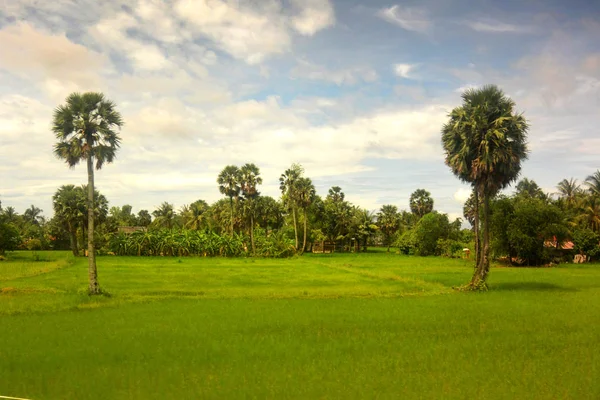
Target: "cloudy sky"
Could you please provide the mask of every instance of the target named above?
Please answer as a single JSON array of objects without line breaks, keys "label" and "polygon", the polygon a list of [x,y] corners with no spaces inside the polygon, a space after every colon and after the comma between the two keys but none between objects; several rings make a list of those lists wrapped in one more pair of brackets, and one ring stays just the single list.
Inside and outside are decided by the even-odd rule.
[{"label": "cloudy sky", "polygon": [[460,103],[460,92],[468,87],[491,83],[498,84],[511,96],[530,121],[530,159],[524,163],[523,174],[550,192],[562,178],[584,178],[600,167],[600,2],[588,0],[426,0],[415,1],[343,0],[114,0],[0,0],[0,202],[21,212],[32,203],[43,209],[46,216],[52,215],[51,197],[59,185],[86,183],[84,165],[71,170],[52,155],[53,135],[50,131],[52,112],[73,91],[102,91],[117,104],[126,121],[117,161],[97,173],[97,186],[113,205],[132,204],[135,212],[142,208],[152,210],[165,200],[177,207],[201,198],[211,202],[220,197],[215,180],[220,170],[227,164],[257,163],[264,179],[262,193],[278,197],[278,176],[293,162],[301,163],[323,196],[332,185],[340,185],[351,202],[372,210],[389,203],[407,209],[410,193],[419,187],[431,191],[437,210],[459,216],[468,190],[444,166],[439,132],[448,112]]}]

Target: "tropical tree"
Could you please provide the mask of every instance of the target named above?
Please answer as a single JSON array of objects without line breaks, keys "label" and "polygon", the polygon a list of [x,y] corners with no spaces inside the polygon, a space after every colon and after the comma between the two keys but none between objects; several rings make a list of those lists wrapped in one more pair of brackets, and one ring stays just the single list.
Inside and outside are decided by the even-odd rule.
[{"label": "tropical tree", "polygon": [[73,185],[62,185],[53,196],[53,206],[55,218],[57,218],[63,229],[67,231],[72,252],[74,256],[79,256],[79,251],[77,241],[77,230],[79,223],[84,215],[86,210],[85,197],[82,196],[83,192],[81,188]]},{"label": "tropical tree", "polygon": [[311,205],[315,199],[316,191],[311,179],[306,177],[301,177],[296,181],[295,190],[295,202],[297,206],[301,208],[303,212],[304,226],[303,243],[300,255],[303,254],[306,249],[307,237],[308,215],[308,209]]},{"label": "tropical tree", "polygon": [[[485,288],[487,276],[489,272],[489,247],[490,239],[489,232],[490,198],[517,178],[521,169],[521,161],[527,158],[526,134],[529,126],[523,115],[515,113],[515,103],[495,85],[487,85],[477,89],[469,89],[462,94],[463,104],[450,112],[448,122],[442,127],[442,143],[446,155],[445,162],[459,179],[471,183],[479,196],[483,197],[483,244],[479,261],[472,279],[467,288]],[[476,206],[479,200],[475,199]]]},{"label": "tropical tree", "polygon": [[149,211],[144,209],[139,211],[136,218],[136,225],[139,226],[146,227],[150,225],[152,221],[152,218],[149,212]]},{"label": "tropical tree", "polygon": [[255,200],[260,194],[257,190],[258,185],[262,184],[262,179],[260,176],[260,170],[254,163],[247,163],[240,168],[239,177],[241,192],[246,203],[246,208],[248,211],[250,223],[250,227],[249,227],[252,252],[254,255],[256,251],[254,240],[254,234]]},{"label": "tropical tree", "polygon": [[39,225],[43,218],[40,214],[44,211],[39,208],[33,205],[31,205],[23,214],[24,220],[28,223],[32,224],[33,225]]},{"label": "tropical tree", "polygon": [[110,163],[115,159],[117,150],[120,144],[120,138],[117,132],[123,126],[124,122],[114,103],[104,97],[102,93],[87,92],[89,93],[73,93],[67,97],[66,104],[58,106],[54,112],[52,130],[58,140],[54,147],[54,155],[63,160],[72,168],[84,160],[87,164],[88,184],[88,262],[89,294],[100,294],[101,292],[98,282],[95,253],[94,238],[94,165],[98,171],[106,163]]},{"label": "tropical tree", "polygon": [[536,182],[527,178],[524,178],[518,182],[516,186],[516,195],[521,196],[533,198],[537,198],[542,200],[546,200],[547,198],[546,194],[542,190],[537,184]]},{"label": "tropical tree", "polygon": [[430,192],[423,189],[418,189],[411,194],[409,202],[410,208],[413,213],[419,217],[417,218],[422,218],[426,214],[433,211],[434,202],[431,196]]},{"label": "tropical tree", "polygon": [[587,186],[590,193],[596,195],[600,195],[600,170],[598,170],[593,174],[588,176],[585,181],[585,185]]},{"label": "tropical tree", "polygon": [[16,223],[19,219],[19,215],[16,211],[14,207],[10,206],[8,206],[2,210],[2,215],[6,223]]},{"label": "tropical tree", "polygon": [[375,221],[376,217],[374,212],[356,207],[354,210],[354,226],[353,233],[358,237],[359,248],[361,244],[363,251],[367,251],[367,247],[368,239],[374,235],[379,228],[378,227]]},{"label": "tropical tree", "polygon": [[167,202],[163,202],[152,214],[155,218],[153,222],[153,225],[164,228],[171,229],[174,227],[176,214],[173,205]]},{"label": "tropical tree", "polygon": [[400,221],[397,207],[393,205],[383,205],[380,210],[377,214],[377,225],[382,233],[384,237],[384,242],[387,246],[387,252],[389,252],[393,237],[398,231],[400,227]]},{"label": "tropical tree", "polygon": [[576,200],[576,196],[581,192],[580,186],[577,183],[576,179],[571,178],[570,180],[564,179],[558,183],[557,187],[559,196],[562,198],[564,198],[569,206],[573,206]]},{"label": "tropical tree", "polygon": [[256,200],[256,205],[255,209],[256,213],[256,218],[258,225],[264,229],[268,236],[270,230],[276,230],[281,228],[284,223],[284,216],[285,210],[282,204],[270,196],[259,196]]},{"label": "tropical tree", "polygon": [[181,213],[183,221],[183,226],[188,229],[199,230],[203,227],[207,225],[209,206],[204,200],[198,200],[187,206],[183,206]]},{"label": "tropical tree", "polygon": [[295,247],[297,251],[299,246],[297,223],[297,205],[295,201],[296,197],[296,182],[302,175],[304,171],[302,166],[295,163],[281,175],[279,179],[280,183],[280,189],[282,193],[282,200],[292,214],[295,237]]},{"label": "tropical tree", "polygon": [[237,201],[241,189],[239,183],[239,176],[240,172],[238,167],[234,165],[228,165],[222,170],[218,176],[217,181],[219,185],[219,189],[220,193],[228,197],[229,199],[231,215],[231,233],[233,236],[234,228],[234,221],[233,217],[234,213],[233,207],[233,203],[234,197]]}]

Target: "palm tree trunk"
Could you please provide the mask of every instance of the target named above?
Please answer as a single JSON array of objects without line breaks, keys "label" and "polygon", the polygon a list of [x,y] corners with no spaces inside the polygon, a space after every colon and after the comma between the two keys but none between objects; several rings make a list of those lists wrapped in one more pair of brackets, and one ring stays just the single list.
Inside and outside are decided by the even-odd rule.
[{"label": "palm tree trunk", "polygon": [[254,232],[254,219],[252,213],[250,216],[250,232],[251,244],[252,254],[255,255],[255,251]]},{"label": "palm tree trunk", "polygon": [[474,200],[475,204],[474,217],[474,223],[475,245],[475,268],[477,268],[480,262],[481,256],[480,228],[479,213],[479,192],[477,188],[474,188]]},{"label": "palm tree trunk", "polygon": [[304,233],[303,244],[301,254],[303,254],[306,248],[307,238],[307,211],[305,207],[304,210]]},{"label": "palm tree trunk", "polygon": [[297,225],[297,216],[296,214],[297,212],[295,207],[293,207],[292,210],[294,227],[295,235],[295,249],[298,250],[299,246],[298,234]]},{"label": "palm tree trunk", "polygon": [[233,237],[234,229],[234,212],[233,203],[233,199],[234,198],[230,197],[230,207],[231,215],[230,213],[231,230],[231,234]]},{"label": "palm tree trunk", "polygon": [[482,246],[480,259],[475,272],[471,281],[470,286],[476,288],[485,288],[485,284],[489,270],[490,263],[489,260],[489,193],[483,193],[484,200],[483,203],[483,246]]},{"label": "palm tree trunk", "polygon": [[94,242],[94,175],[92,154],[90,149],[88,149],[87,161],[88,183],[88,263],[89,289],[89,294],[94,295],[100,293],[100,290],[97,278],[97,273]]},{"label": "palm tree trunk", "polygon": [[71,223],[69,221],[68,225],[68,229],[70,244],[71,249],[74,256],[79,256],[79,254],[77,242],[76,237],[76,233],[73,228]]}]

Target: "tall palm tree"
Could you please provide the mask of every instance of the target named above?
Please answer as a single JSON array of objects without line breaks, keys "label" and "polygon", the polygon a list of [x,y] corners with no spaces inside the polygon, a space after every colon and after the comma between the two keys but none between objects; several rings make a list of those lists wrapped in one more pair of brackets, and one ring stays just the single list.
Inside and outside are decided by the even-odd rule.
[{"label": "tall palm tree", "polygon": [[593,194],[596,195],[600,195],[600,170],[597,170],[595,173],[587,177],[585,181],[586,186],[588,186],[588,190]]},{"label": "tall palm tree", "polygon": [[282,200],[287,206],[288,210],[292,212],[293,221],[295,236],[295,249],[298,250],[299,246],[297,223],[297,206],[295,202],[295,198],[296,182],[302,175],[304,171],[302,166],[295,163],[281,175],[279,179],[280,183],[280,189],[282,193]]},{"label": "tall palm tree", "polygon": [[98,283],[94,242],[94,167],[98,170],[106,163],[110,163],[115,159],[120,143],[120,138],[117,132],[124,125],[124,121],[113,102],[105,98],[102,93],[89,92],[83,94],[73,93],[67,97],[66,104],[58,106],[54,112],[52,129],[58,140],[54,147],[54,155],[63,160],[72,168],[84,160],[87,164],[88,182],[88,262],[89,294],[100,294],[101,290]]},{"label": "tall palm tree", "polygon": [[[483,196],[483,244],[479,261],[468,288],[486,288],[486,280],[489,270],[489,240],[490,198],[517,178],[521,168],[521,161],[527,158],[528,151],[526,140],[528,125],[523,115],[515,113],[515,103],[495,85],[487,85],[478,89],[469,89],[462,94],[463,104],[450,112],[448,122],[442,127],[442,143],[446,154],[445,161],[459,179],[471,183],[477,194]],[[478,204],[479,199],[475,199],[475,204]]]},{"label": "tall palm tree", "polygon": [[33,205],[31,205],[23,214],[24,220],[34,225],[39,225],[42,218],[41,214],[43,210]]},{"label": "tall palm tree", "polygon": [[577,180],[573,178],[569,179],[570,180],[564,179],[558,183],[557,187],[559,196],[565,199],[568,205],[571,206],[575,204],[576,196],[581,191],[580,187],[577,183]]},{"label": "tall palm tree", "polygon": [[248,213],[249,213],[250,225],[249,229],[250,233],[252,253],[255,254],[254,231],[255,200],[260,194],[257,190],[258,185],[262,184],[262,179],[260,176],[260,170],[254,163],[247,163],[240,168],[240,188],[246,202]]},{"label": "tall palm tree", "polygon": [[296,181],[295,190],[295,203],[301,208],[303,212],[304,222],[304,228],[303,243],[300,255],[306,250],[307,236],[308,214],[308,208],[312,204],[314,200],[316,195],[316,191],[311,179],[306,177],[301,177]]},{"label": "tall palm tree", "polygon": [[412,193],[410,197],[409,204],[411,211],[420,218],[421,218],[426,214],[433,211],[434,202],[431,196],[430,192],[423,189],[418,189]]},{"label": "tall palm tree", "polygon": [[234,221],[233,198],[238,199],[241,189],[239,185],[239,174],[240,172],[238,167],[234,165],[228,165],[222,170],[218,176],[217,181],[219,185],[219,192],[228,197],[229,197],[230,208],[231,214],[231,233],[233,236],[234,228]]},{"label": "tall palm tree", "polygon": [[86,200],[80,194],[81,190],[73,185],[62,185],[53,196],[53,206],[55,217],[57,217],[63,227],[68,233],[72,252],[74,256],[79,256],[79,251],[77,241],[77,228],[85,210],[85,204],[82,204],[82,200]]},{"label": "tall palm tree", "polygon": [[393,205],[383,205],[380,210],[377,214],[377,225],[384,236],[387,247],[387,252],[389,252],[392,240],[392,238],[398,231],[400,227],[400,218],[398,212],[398,208]]}]

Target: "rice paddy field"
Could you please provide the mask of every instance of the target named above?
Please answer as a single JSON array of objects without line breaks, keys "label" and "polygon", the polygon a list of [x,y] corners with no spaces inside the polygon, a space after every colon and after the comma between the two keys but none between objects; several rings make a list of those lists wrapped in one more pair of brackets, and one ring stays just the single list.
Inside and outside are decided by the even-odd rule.
[{"label": "rice paddy field", "polygon": [[412,257],[377,251],[363,254],[306,255],[292,259],[129,257],[98,257],[99,281],[110,296],[87,296],[87,259],[74,257],[65,252],[12,252],[0,265],[0,395],[32,399],[339,399],[600,399],[600,264],[566,265],[550,268],[492,268],[488,293],[462,293],[452,288],[468,281],[472,272],[472,260]]}]

